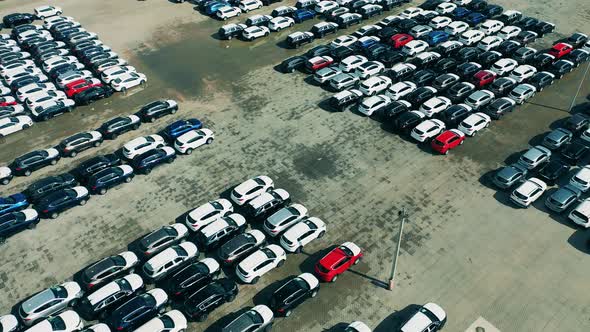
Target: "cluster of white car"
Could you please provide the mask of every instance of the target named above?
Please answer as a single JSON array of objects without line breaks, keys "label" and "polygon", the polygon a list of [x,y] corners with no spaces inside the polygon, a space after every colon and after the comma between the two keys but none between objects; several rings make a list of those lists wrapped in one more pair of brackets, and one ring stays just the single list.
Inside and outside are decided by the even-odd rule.
[{"label": "cluster of white car", "polygon": [[217,11],[216,15],[219,19],[226,20],[235,17],[239,16],[243,13],[247,13],[251,11],[259,9],[263,7],[263,3],[259,0],[240,0],[238,6],[225,6],[221,8]]},{"label": "cluster of white car", "polygon": [[194,150],[204,145],[212,144],[215,136],[212,130],[205,128],[199,129],[191,130],[183,134],[174,141],[174,148],[167,145],[163,137],[156,134],[138,137],[123,145],[122,151],[123,155],[127,160],[131,160],[137,156],[152,150],[160,148],[164,149],[169,155],[177,153],[190,155]]}]

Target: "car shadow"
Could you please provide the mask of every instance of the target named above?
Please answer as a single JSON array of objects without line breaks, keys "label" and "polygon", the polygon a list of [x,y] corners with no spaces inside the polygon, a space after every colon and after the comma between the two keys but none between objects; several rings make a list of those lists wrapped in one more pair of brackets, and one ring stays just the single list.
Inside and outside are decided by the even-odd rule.
[{"label": "car shadow", "polygon": [[590,110],[590,102],[585,102],[578,104],[574,105],[570,111],[571,114],[577,113],[581,113],[588,114]]},{"label": "car shadow", "polygon": [[346,110],[340,111],[339,111],[333,108],[330,104],[329,99],[324,99],[318,103],[318,107],[324,111],[330,113],[341,113]]},{"label": "car shadow", "polygon": [[510,193],[508,192],[497,191],[493,196],[496,200],[497,201],[502,204],[513,209],[520,209],[520,208],[515,206],[510,199]]},{"label": "car shadow", "polygon": [[533,136],[529,141],[528,144],[532,146],[541,145],[545,136],[551,132],[549,131]]},{"label": "car shadow", "polygon": [[289,280],[298,276],[292,275],[290,276],[273,282],[269,285],[264,288],[253,296],[252,300],[255,305],[259,305],[261,304],[268,305],[270,299],[272,295],[275,291]]},{"label": "car shadow", "polygon": [[398,331],[403,323],[407,321],[420,307],[420,306],[416,304],[412,304],[407,306],[401,310],[393,312],[377,325],[373,331],[376,332],[383,332]]},{"label": "car shadow", "polygon": [[225,326],[244,313],[251,309],[251,307],[244,307],[239,310],[226,315],[222,317],[206,328],[203,332],[220,332],[224,326]]},{"label": "car shadow", "polygon": [[427,141],[419,143],[416,144],[420,151],[424,152],[433,156],[438,156],[442,155],[438,153],[432,149],[431,144],[432,139],[427,140]]},{"label": "car shadow", "polygon": [[479,183],[485,187],[489,188],[490,189],[496,190],[500,189],[496,187],[493,182],[493,176],[497,173],[500,168],[499,169],[491,170],[486,172],[478,178]]},{"label": "car shadow", "polygon": [[506,165],[510,165],[514,163],[518,162],[519,159],[521,155],[527,151],[529,150],[527,149],[525,149],[511,154],[505,158],[504,162]]},{"label": "car shadow", "polygon": [[301,254],[308,256],[300,263],[299,268],[301,272],[306,272],[313,273],[315,265],[319,260],[332,250],[338,246],[336,245],[332,245],[328,247],[317,251],[311,254],[304,251]]},{"label": "car shadow", "polygon": [[349,324],[349,323],[340,322],[333,326],[322,330],[321,332],[343,332]]},{"label": "car shadow", "polygon": [[275,45],[280,48],[283,49],[291,49],[288,45],[286,41],[287,40],[282,40],[278,42]]},{"label": "car shadow", "polygon": [[305,82],[310,85],[319,88],[324,86],[314,79],[313,75],[308,75],[308,76],[304,78],[304,82]]},{"label": "car shadow", "polygon": [[578,250],[586,254],[590,254],[590,230],[578,228],[568,239],[568,243]]},{"label": "car shadow", "polygon": [[567,217],[571,211],[572,210],[573,210],[578,203],[574,202],[570,207],[564,211],[560,213],[555,212],[551,211],[548,212],[550,218],[555,221],[573,230],[578,230],[580,229],[577,225],[570,221],[569,221]]},{"label": "car shadow", "polygon": [[558,119],[549,124],[548,127],[552,130],[559,128],[563,128],[564,127],[566,122],[569,117],[570,116],[559,119]]}]

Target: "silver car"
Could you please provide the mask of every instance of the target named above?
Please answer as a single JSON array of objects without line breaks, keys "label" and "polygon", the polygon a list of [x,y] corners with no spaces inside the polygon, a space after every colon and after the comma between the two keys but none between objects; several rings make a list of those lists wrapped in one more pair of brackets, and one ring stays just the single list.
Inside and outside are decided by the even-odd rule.
[{"label": "silver car", "polygon": [[528,151],[521,156],[518,162],[525,166],[529,170],[533,169],[546,162],[550,159],[551,155],[551,151],[545,147],[539,145],[529,149]]},{"label": "silver car", "polygon": [[575,202],[580,198],[582,193],[581,190],[575,187],[568,184],[560,188],[554,192],[546,199],[545,204],[548,208],[556,212],[562,212]]},{"label": "silver car", "polygon": [[543,140],[542,144],[546,147],[553,150],[557,149],[564,145],[572,140],[573,136],[572,132],[566,129],[562,128],[557,128],[548,134]]},{"label": "silver car", "polygon": [[327,67],[321,69],[316,72],[314,76],[314,80],[321,84],[323,84],[327,82],[333,77],[343,72],[337,67]]},{"label": "silver car", "polygon": [[331,78],[329,83],[332,88],[337,91],[341,91],[355,85],[359,82],[359,78],[355,75],[346,73],[341,73]]},{"label": "silver car", "polygon": [[264,229],[270,236],[275,237],[292,225],[307,216],[308,212],[306,208],[302,205],[298,204],[293,204],[290,206],[282,209],[276,212],[267,219],[264,224]]},{"label": "silver car", "polygon": [[493,181],[496,186],[502,189],[506,189],[511,187],[513,185],[518,181],[525,178],[528,172],[527,168],[519,163],[515,163],[515,164],[503,167],[500,171],[497,172],[493,178]]},{"label": "silver car", "polygon": [[65,283],[51,287],[34,295],[22,302],[18,310],[21,320],[25,325],[30,326],[37,322],[62,311],[69,306],[73,306],[77,304],[78,300],[82,297],[84,293],[77,282],[65,282]]}]

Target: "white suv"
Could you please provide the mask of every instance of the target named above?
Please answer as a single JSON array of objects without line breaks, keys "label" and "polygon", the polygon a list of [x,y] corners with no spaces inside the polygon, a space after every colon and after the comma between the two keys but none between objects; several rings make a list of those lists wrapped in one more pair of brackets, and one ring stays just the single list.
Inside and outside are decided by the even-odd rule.
[{"label": "white suv", "polygon": [[359,86],[359,90],[365,95],[369,96],[373,96],[388,89],[391,86],[392,82],[390,78],[386,76],[381,75],[379,76],[372,77],[363,81]]},{"label": "white suv", "polygon": [[124,145],[122,149],[124,157],[129,160],[133,159],[136,156],[151,150],[154,149],[163,147],[165,144],[164,139],[159,135],[149,135],[134,139]]},{"label": "white suv", "polygon": [[252,10],[254,10],[262,8],[263,4],[260,0],[244,0],[239,2],[239,9],[246,13]]},{"label": "white suv", "polygon": [[286,260],[286,253],[279,245],[272,244],[258,250],[247,257],[238,264],[236,268],[236,274],[243,282],[253,284],[257,283],[260,277],[276,267],[281,267]]},{"label": "white suv", "polygon": [[233,212],[233,206],[229,200],[225,199],[218,199],[206,203],[194,209],[187,214],[186,220],[186,224],[189,229],[193,231],[197,231],[203,227],[220,218],[228,215]]},{"label": "white suv", "polygon": [[240,206],[255,198],[265,192],[271,191],[274,187],[274,182],[270,177],[262,175],[247,180],[235,187],[231,192],[230,197],[233,202]]},{"label": "white suv", "polygon": [[280,243],[285,250],[292,253],[295,252],[301,252],[304,246],[309,243],[314,239],[323,237],[326,231],[326,225],[321,219],[314,217],[310,217],[297,223],[290,228],[281,236]]},{"label": "white suv", "polygon": [[194,243],[187,241],[166,249],[147,261],[142,268],[144,276],[153,281],[159,280],[166,276],[169,273],[177,269],[185,263],[191,261],[199,255],[197,247]]}]

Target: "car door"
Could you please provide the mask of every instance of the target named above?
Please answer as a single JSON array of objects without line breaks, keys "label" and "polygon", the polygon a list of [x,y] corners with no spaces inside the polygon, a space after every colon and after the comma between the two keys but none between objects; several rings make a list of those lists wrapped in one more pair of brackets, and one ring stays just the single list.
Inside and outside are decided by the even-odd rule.
[{"label": "car door", "polygon": [[23,161],[24,167],[22,168],[27,168],[32,171],[39,169],[43,167],[50,162],[43,162],[46,161],[44,157],[40,155],[35,155]]},{"label": "car door", "polygon": [[310,242],[313,238],[312,236],[314,232],[313,230],[310,230],[305,233],[301,235],[298,239],[299,244],[302,246],[304,246]]},{"label": "car door", "polygon": [[347,256],[335,265],[334,264],[334,268],[333,268],[337,274],[339,274],[345,271],[350,267],[351,263],[351,257],[349,256]]},{"label": "car door", "polygon": [[272,259],[268,259],[263,262],[256,268],[254,269],[257,274],[259,276],[264,274],[269,271],[273,268],[272,264],[270,264],[274,261]]}]

